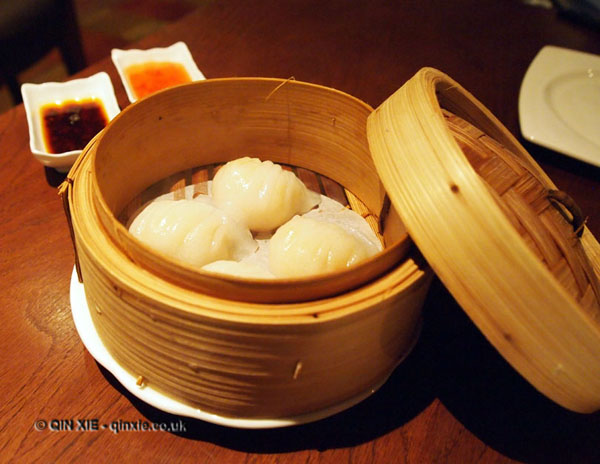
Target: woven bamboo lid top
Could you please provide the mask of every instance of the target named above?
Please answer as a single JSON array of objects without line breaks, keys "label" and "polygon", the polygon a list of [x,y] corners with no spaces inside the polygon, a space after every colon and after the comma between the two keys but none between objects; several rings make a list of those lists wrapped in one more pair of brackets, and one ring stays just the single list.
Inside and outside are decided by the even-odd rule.
[{"label": "woven bamboo lid top", "polygon": [[486,337],[519,372],[542,393],[568,409],[581,412],[600,410],[600,245],[584,225],[579,211],[566,195],[558,191],[552,182],[518,142],[486,108],[456,82],[436,69],[424,68],[369,116],[367,128],[370,148],[379,174],[394,205],[399,212],[412,238],[442,281]]}]

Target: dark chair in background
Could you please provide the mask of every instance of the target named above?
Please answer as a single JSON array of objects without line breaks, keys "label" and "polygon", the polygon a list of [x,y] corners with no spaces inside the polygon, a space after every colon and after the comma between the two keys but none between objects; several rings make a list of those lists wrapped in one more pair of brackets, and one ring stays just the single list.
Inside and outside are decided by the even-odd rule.
[{"label": "dark chair in background", "polygon": [[8,85],[15,103],[22,102],[18,74],[31,66],[55,47],[59,48],[68,73],[72,74],[82,69],[86,66],[74,5],[71,0],[0,0],[0,83]]}]

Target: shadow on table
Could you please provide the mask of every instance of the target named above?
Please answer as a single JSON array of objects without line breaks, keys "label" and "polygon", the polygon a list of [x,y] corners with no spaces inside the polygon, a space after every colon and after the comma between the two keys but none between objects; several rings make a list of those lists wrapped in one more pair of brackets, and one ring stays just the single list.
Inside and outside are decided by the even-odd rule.
[{"label": "shadow on table", "polygon": [[[534,463],[600,463],[600,414],[584,415],[569,412],[542,396],[513,370],[488,342],[439,282],[435,281],[425,306],[425,323],[420,339],[411,354],[376,393],[356,406],[332,417],[308,424],[278,429],[250,430],[228,428],[189,418],[182,418],[188,431],[179,435],[186,438],[211,442],[223,447],[251,453],[279,453],[310,449],[321,450],[353,446],[373,440],[399,428],[417,416],[438,398],[453,416],[484,443],[506,456],[516,460]],[[125,390],[108,372],[101,368],[107,378],[150,422],[173,422],[174,416],[162,412],[144,403]]]},{"label": "shadow on table", "polygon": [[[541,164],[544,170],[551,166],[558,169],[572,173],[573,175],[595,180],[600,179],[600,167],[581,161],[547,148],[532,143],[521,138],[520,141],[528,152],[535,158],[537,162]],[[591,214],[594,212],[588,212]]]},{"label": "shadow on table", "polygon": [[57,187],[66,179],[67,173],[62,173],[52,168],[44,167],[45,176],[48,184],[53,187]]}]

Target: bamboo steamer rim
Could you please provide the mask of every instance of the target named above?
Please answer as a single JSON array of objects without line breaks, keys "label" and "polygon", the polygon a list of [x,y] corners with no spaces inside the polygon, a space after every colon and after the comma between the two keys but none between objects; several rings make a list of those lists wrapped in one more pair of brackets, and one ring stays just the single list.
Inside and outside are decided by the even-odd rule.
[{"label": "bamboo steamer rim", "polygon": [[[388,272],[382,273],[342,293],[322,295],[318,298],[296,299],[292,300],[268,298],[239,300],[216,294],[204,293],[200,299],[196,290],[142,268],[108,232],[100,217],[101,211],[112,218],[114,214],[98,192],[94,166],[96,153],[110,127],[134,109],[142,107],[155,96],[134,103],[124,110],[84,148],[83,152],[71,169],[59,192],[62,197],[73,241],[77,274],[80,281],[84,282],[79,256],[83,249],[107,272],[107,277],[114,281],[116,292],[135,299],[146,299],[149,295],[159,301],[177,308],[188,317],[211,318],[254,324],[318,324],[356,314],[374,304],[398,293],[406,293],[409,300],[420,287],[429,284],[432,274],[429,267],[405,233],[401,240],[393,246],[395,253],[402,253],[401,259],[395,262]],[[188,84],[180,87],[233,83],[258,82],[270,85],[277,91],[283,84],[323,90],[342,96],[372,112],[372,107],[354,97],[334,89],[304,82],[267,78],[222,78]],[[312,278],[283,279],[275,284],[268,281],[252,279],[241,279],[234,276],[225,276],[235,285],[263,286],[272,289],[275,285],[282,288],[291,283],[310,282]],[[327,275],[323,282],[360,270],[363,266],[357,266],[348,271],[332,272]],[[115,228],[127,237],[126,229],[114,218]],[[223,277],[204,273],[210,281],[223,282]],[[365,262],[368,267],[391,247]],[[178,90],[173,88],[157,93],[165,96]],[[151,252],[161,259],[159,253]]]},{"label": "bamboo steamer rim", "polygon": [[[116,213],[107,203],[102,193],[97,172],[97,154],[102,148],[110,128],[154,105],[159,101],[167,102],[170,96],[195,87],[199,89],[226,85],[249,86],[264,86],[264,101],[274,100],[283,87],[330,94],[368,113],[372,111],[372,107],[354,96],[332,88],[293,79],[237,77],[203,80],[160,91],[127,107],[115,117],[83,155],[91,157],[92,173],[92,183],[96,192],[94,199],[98,214],[103,217],[106,230],[134,260],[138,260],[154,272],[159,272],[164,279],[176,276],[180,285],[218,297],[228,295],[232,300],[260,303],[291,303],[336,297],[347,291],[355,290],[366,283],[380,277],[399,265],[409,252],[412,243],[406,232],[395,243],[385,246],[382,250],[349,268],[311,276],[270,279],[260,279],[209,272],[176,260],[147,246],[131,235],[125,226],[118,221]],[[377,219],[380,211],[371,211],[371,215]],[[73,177],[76,170],[72,169]]]},{"label": "bamboo steamer rim", "polygon": [[[590,314],[559,284],[551,273],[532,252],[511,224],[466,158],[445,122],[442,106],[476,126],[527,163],[539,179],[552,188],[554,184],[520,144],[488,109],[449,76],[433,68],[423,68],[369,116],[367,126],[369,145],[379,174],[391,200],[414,241],[441,280],[472,320],[507,361],[540,392],[567,409],[587,413],[600,409],[600,315]],[[581,242],[596,275],[600,275],[600,245],[585,227]]]},{"label": "bamboo steamer rim", "polygon": [[[357,289],[331,298],[301,302],[273,304],[236,301],[198,293],[180,286],[155,274],[141,270],[106,233],[91,233],[102,228],[98,215],[88,213],[94,208],[91,191],[92,169],[90,156],[80,156],[69,174],[70,180],[62,184],[60,190],[71,229],[74,247],[76,268],[79,280],[85,285],[80,263],[80,254],[84,253],[113,285],[115,293],[122,299],[134,300],[141,304],[156,303],[165,312],[185,320],[193,321],[209,319],[215,322],[232,322],[242,324],[265,326],[275,325],[308,326],[344,321],[371,309],[373,305],[397,294],[404,294],[408,301],[424,286],[428,286],[432,276],[432,272],[417,252],[411,253],[392,271]],[[85,151],[93,151],[98,137],[89,143]]]}]

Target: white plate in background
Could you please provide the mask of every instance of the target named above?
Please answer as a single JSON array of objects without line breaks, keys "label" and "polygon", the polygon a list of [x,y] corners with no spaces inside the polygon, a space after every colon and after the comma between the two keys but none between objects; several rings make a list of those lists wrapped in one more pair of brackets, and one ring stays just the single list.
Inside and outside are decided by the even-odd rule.
[{"label": "white plate in background", "polygon": [[109,121],[113,119],[120,111],[111,80],[107,73],[101,72],[88,77],[64,82],[48,82],[40,84],[27,83],[20,86],[29,129],[30,147],[32,153],[36,159],[46,166],[55,168],[60,171],[65,171],[69,169],[83,150],[76,150],[55,154],[49,152],[44,143],[40,108],[47,104],[54,103],[58,105],[65,101],[74,100],[95,99],[102,102]]},{"label": "white plate in background", "polygon": [[521,86],[519,98],[519,116],[522,134],[529,141],[594,165],[600,166],[600,56],[573,50],[552,46],[546,46],[540,50],[530,65],[525,75]]},{"label": "white plate in background", "polygon": [[192,81],[202,80],[206,78],[198,68],[186,44],[180,41],[168,47],[147,49],[148,50],[132,49],[128,50],[114,49],[111,52],[111,57],[120,77],[129,99],[132,103],[136,101],[137,97],[133,90],[125,73],[126,68],[131,65],[149,62],[170,62],[182,64],[186,70]]}]

